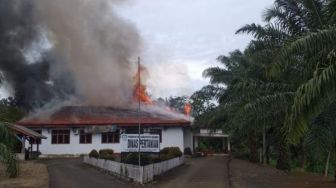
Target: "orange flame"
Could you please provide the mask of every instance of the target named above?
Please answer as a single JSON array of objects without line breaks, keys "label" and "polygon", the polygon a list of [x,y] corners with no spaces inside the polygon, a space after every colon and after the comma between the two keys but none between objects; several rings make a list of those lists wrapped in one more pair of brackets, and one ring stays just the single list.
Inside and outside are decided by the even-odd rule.
[{"label": "orange flame", "polygon": [[140,64],[139,70],[136,74],[133,79],[134,79],[135,83],[134,85],[133,96],[134,101],[140,101],[141,103],[148,104],[152,104],[152,101],[146,90],[146,86],[143,84],[141,82],[140,76],[141,72],[147,71],[145,67],[141,65]]},{"label": "orange flame", "polygon": [[190,116],[191,115],[191,111],[192,107],[190,103],[188,102],[187,102],[184,107],[184,112],[186,116]]}]

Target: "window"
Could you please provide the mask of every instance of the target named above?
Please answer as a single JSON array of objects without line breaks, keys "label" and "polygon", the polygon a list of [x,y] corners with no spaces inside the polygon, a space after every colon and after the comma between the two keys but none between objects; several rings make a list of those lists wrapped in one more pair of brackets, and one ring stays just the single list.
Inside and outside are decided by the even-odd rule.
[{"label": "window", "polygon": [[115,132],[112,132],[102,133],[101,140],[102,143],[119,143],[119,131]]},{"label": "window", "polygon": [[[31,144],[41,144],[41,139],[39,138],[35,139],[31,138],[32,139],[28,142]],[[42,133],[42,130],[33,130],[36,132],[40,134]]]},{"label": "window", "polygon": [[86,133],[82,130],[80,131],[79,142],[81,144],[91,144],[92,142],[92,134],[90,133]]},{"label": "window", "polygon": [[52,144],[69,144],[70,142],[70,130],[52,130]]},{"label": "window", "polygon": [[160,129],[151,129],[150,132],[150,134],[154,134],[159,135],[160,139],[160,143],[162,143],[162,130]]}]

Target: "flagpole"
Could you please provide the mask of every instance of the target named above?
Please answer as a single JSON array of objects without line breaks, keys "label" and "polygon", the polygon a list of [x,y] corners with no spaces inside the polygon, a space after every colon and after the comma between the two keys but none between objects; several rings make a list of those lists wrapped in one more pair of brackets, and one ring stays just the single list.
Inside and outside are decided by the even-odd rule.
[{"label": "flagpole", "polygon": [[139,84],[137,89],[138,89],[137,93],[138,101],[138,141],[139,139],[138,148],[138,162],[140,173],[141,176],[141,160],[140,156],[141,158],[140,152],[141,154],[140,149],[140,140],[141,124],[141,116],[140,112],[141,113],[140,109],[141,105],[140,96],[141,82],[140,71],[141,73],[140,66],[140,55],[138,58],[138,84]]}]

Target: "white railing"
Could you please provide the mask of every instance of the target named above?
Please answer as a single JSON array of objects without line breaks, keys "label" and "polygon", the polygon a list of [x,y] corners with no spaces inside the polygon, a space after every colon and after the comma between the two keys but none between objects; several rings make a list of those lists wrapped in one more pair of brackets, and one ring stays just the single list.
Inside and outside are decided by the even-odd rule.
[{"label": "white railing", "polygon": [[154,176],[157,176],[164,173],[169,170],[178,166],[182,165],[184,162],[184,157],[179,157],[164,161],[158,163],[150,164],[145,166],[141,166],[139,170],[139,166],[135,165],[127,164],[109,160],[93,158],[91,158],[88,156],[84,156],[83,161],[84,163],[103,169],[108,171],[108,172],[118,176],[125,179],[134,181],[142,184],[147,183],[154,180]]}]

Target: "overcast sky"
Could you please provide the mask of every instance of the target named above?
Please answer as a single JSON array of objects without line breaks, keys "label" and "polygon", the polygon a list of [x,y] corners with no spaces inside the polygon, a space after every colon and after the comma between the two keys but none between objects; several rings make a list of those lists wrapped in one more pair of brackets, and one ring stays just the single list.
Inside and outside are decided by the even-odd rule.
[{"label": "overcast sky", "polygon": [[142,0],[130,3],[125,6],[118,7],[118,13],[123,17],[134,23],[138,29],[143,40],[143,47],[142,61],[148,68],[150,73],[150,77],[147,81],[149,91],[156,97],[160,96],[181,95],[189,95],[209,82],[202,77],[202,72],[205,68],[218,65],[215,58],[221,55],[225,55],[236,49],[244,49],[252,37],[245,35],[235,35],[235,31],[242,26],[249,23],[262,23],[261,15],[266,8],[272,5],[273,0],[168,0]]}]

